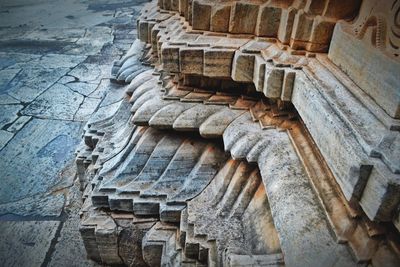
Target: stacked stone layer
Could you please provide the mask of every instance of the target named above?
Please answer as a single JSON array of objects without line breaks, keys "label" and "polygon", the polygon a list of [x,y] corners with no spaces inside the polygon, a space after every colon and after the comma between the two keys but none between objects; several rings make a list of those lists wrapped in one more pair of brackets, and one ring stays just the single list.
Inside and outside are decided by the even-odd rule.
[{"label": "stacked stone layer", "polygon": [[[212,21],[227,22],[222,15],[210,15],[209,27],[206,20],[194,22],[204,13],[225,12],[226,6],[232,7],[227,29],[250,22],[237,20],[236,13],[257,6],[259,10],[272,10],[269,2],[223,2],[213,5],[206,1],[160,1],[147,4],[138,21],[138,37],[148,45],[142,57],[142,43],[137,40],[124,58],[116,63],[113,69],[115,80],[129,82],[126,99],[120,102],[115,109],[95,117],[88,123],[77,161],[80,179],[86,195],[81,231],[87,250],[92,258],[107,264],[123,264],[137,266],[261,266],[265,265],[282,266],[345,266],[365,265],[378,266],[396,266],[400,264],[398,239],[400,190],[399,121],[391,117],[331,61],[332,54],[316,54],[285,46],[274,38],[262,38],[260,34],[246,35],[212,29]],[[309,6],[296,9],[297,20],[301,19],[302,10],[321,9],[310,1]],[[153,71],[138,66],[139,59],[157,69]],[[325,16],[334,5],[329,1],[324,1]],[[282,9],[291,8],[289,2]]]},{"label": "stacked stone layer", "polygon": [[[304,54],[282,50],[276,44],[266,40],[220,36],[192,31],[176,13],[166,13],[158,10],[153,2],[144,11],[138,21],[140,39],[152,44],[152,48],[166,72],[205,76],[209,73],[215,76],[240,82],[253,82],[256,90],[264,93],[268,98],[292,102],[303,120],[335,175],[347,199],[359,202],[371,220],[390,221],[398,207],[400,199],[400,178],[398,166],[400,166],[399,147],[399,134],[389,129],[398,129],[399,122],[388,117],[385,112],[371,102],[367,105],[353,94],[352,90],[361,90],[353,83],[323,55]],[[326,127],[316,127],[322,123]]]}]

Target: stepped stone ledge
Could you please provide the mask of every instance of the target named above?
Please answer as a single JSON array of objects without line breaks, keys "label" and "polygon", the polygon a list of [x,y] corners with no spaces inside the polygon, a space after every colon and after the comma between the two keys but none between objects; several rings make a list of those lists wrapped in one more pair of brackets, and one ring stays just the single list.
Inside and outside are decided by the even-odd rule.
[{"label": "stepped stone ledge", "polygon": [[[89,257],[104,264],[135,266],[400,266],[400,150],[399,91],[398,26],[393,20],[400,7],[397,1],[380,2],[372,0],[340,2],[336,1],[254,1],[158,0],[146,4],[137,22],[138,38],[124,57],[114,63],[112,70],[113,81],[127,84],[124,97],[111,105],[99,109],[86,125],[81,143],[78,148],[76,162],[81,188],[84,192],[80,231]],[[366,54],[371,54],[373,59],[364,59]]]}]

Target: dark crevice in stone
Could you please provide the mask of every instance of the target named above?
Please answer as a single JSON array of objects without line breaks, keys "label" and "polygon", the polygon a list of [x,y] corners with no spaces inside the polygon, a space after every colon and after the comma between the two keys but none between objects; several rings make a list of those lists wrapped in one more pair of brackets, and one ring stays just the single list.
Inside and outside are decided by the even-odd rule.
[{"label": "dark crevice in stone", "polygon": [[52,256],[56,249],[56,246],[61,235],[61,231],[64,225],[64,224],[68,217],[68,216],[63,209],[60,218],[60,223],[58,227],[55,235],[51,242],[49,249],[46,254],[45,258],[42,264],[41,263],[41,267],[45,267],[48,266],[51,261]]}]

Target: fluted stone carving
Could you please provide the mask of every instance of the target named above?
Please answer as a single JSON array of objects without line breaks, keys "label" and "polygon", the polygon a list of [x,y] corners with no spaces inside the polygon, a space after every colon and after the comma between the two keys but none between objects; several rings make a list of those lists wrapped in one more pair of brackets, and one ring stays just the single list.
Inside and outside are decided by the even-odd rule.
[{"label": "fluted stone carving", "polygon": [[[89,256],[104,263],[134,266],[355,266],[359,265],[396,266],[400,264],[398,237],[400,192],[399,122],[389,111],[396,106],[399,77],[395,75],[398,68],[362,79],[357,73],[357,57],[347,54],[353,49],[370,49],[381,61],[396,65],[396,23],[392,22],[392,34],[383,34],[380,20],[369,19],[396,9],[397,1],[379,6],[373,0],[357,1],[251,1],[161,0],[147,4],[138,20],[138,37],[125,57],[114,63],[113,74],[117,82],[128,82],[125,99],[99,112],[87,124],[77,158],[78,172],[85,198],[82,213],[81,233]],[[388,95],[371,92],[373,85],[387,79],[382,88]],[[366,69],[374,70],[372,61],[365,60]],[[342,47],[345,42],[352,43],[348,52]],[[383,104],[389,98],[392,104]]]}]

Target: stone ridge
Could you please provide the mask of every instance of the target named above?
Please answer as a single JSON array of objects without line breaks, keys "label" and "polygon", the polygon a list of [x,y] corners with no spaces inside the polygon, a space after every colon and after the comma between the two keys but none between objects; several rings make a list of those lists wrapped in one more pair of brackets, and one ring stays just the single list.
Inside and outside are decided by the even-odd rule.
[{"label": "stone ridge", "polygon": [[[146,7],[138,20],[139,38],[151,44],[153,55],[157,55],[162,68],[169,73],[180,73],[180,75],[203,75],[210,73],[221,78],[231,78],[235,81],[254,83],[256,90],[263,92],[269,99],[292,102],[334,173],[347,199],[352,201],[359,202],[371,220],[391,221],[400,201],[399,194],[400,178],[399,174],[400,158],[391,152],[397,147],[398,133],[390,132],[390,129],[398,129],[398,122],[392,120],[377,106],[366,106],[344,85],[341,77],[346,76],[337,69],[334,74],[330,70],[334,68],[324,55],[300,54],[283,50],[268,40],[254,40],[247,38],[235,38],[192,31],[176,13],[157,12],[154,1]],[[315,114],[322,114],[319,124],[328,119],[332,123],[324,123],[326,129],[316,126]],[[384,145],[383,140],[390,140],[391,146]],[[351,90],[359,90],[353,85]],[[331,140],[340,140],[339,144]]]}]

